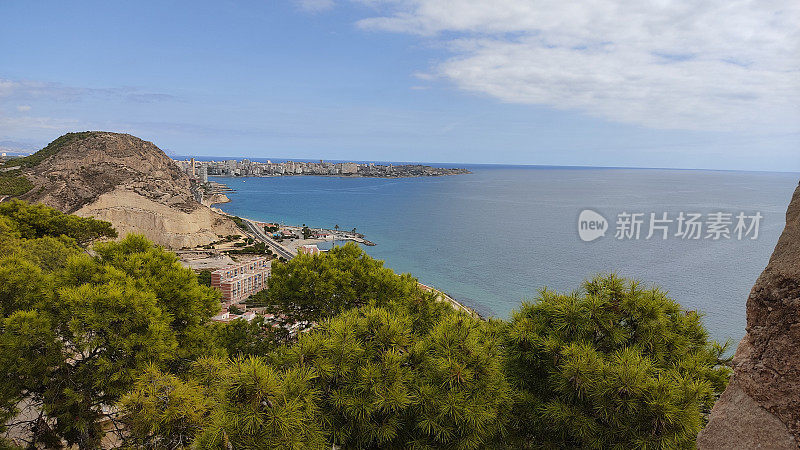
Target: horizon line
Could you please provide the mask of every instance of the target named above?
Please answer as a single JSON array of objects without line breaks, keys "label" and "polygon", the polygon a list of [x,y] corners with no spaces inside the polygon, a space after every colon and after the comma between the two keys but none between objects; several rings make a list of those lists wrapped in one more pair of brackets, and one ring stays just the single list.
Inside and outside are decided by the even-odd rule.
[{"label": "horizon line", "polygon": [[728,172],[764,173],[800,174],[800,170],[769,170],[705,168],[669,167],[629,166],[615,166],[564,164],[541,164],[519,163],[497,163],[489,162],[483,163],[451,162],[401,161],[344,159],[286,158],[281,157],[277,158],[268,157],[205,155],[190,155],[166,154],[174,160],[178,157],[187,159],[194,158],[220,158],[213,161],[235,160],[240,161],[246,159],[258,162],[264,162],[258,160],[273,160],[279,162],[289,161],[312,162],[324,161],[338,163],[344,162],[365,163],[383,163],[399,165],[409,164],[428,165],[432,166],[436,165],[493,166],[521,167],[534,168],[562,168],[585,169],[621,169],[644,170],[668,170],[691,171]]}]

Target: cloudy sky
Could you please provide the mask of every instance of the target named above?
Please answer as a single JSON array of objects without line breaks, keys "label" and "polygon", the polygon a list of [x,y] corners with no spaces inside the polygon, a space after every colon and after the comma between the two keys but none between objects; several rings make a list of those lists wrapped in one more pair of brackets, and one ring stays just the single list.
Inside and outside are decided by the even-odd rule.
[{"label": "cloudy sky", "polygon": [[149,2],[87,1],[82,2],[6,0],[0,3],[0,147],[37,149],[66,131],[93,129],[127,132],[152,141],[175,155],[199,155],[444,162],[659,167],[800,171],[800,2],[785,0],[622,1],[496,0],[298,0]]}]

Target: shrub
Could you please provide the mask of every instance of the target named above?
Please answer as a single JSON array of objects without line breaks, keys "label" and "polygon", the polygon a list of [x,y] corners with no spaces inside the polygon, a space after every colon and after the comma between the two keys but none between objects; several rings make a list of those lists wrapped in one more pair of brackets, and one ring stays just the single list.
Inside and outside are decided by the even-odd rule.
[{"label": "shrub", "polygon": [[684,310],[657,288],[648,289],[612,275],[607,277],[598,277],[585,283],[582,291],[564,296],[545,289],[534,303],[526,303],[514,314],[507,331],[507,372],[518,391],[515,415],[515,438],[519,447],[538,448],[691,448],[716,398],[725,388],[730,372],[723,357],[726,347],[710,341],[697,313]]}]

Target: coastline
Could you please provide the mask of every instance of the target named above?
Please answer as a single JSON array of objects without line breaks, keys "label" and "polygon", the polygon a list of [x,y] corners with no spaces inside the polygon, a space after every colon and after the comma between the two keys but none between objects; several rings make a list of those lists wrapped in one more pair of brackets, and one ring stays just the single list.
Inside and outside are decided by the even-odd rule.
[{"label": "coastline", "polygon": [[[474,172],[468,171],[463,172],[444,173],[430,174],[418,174],[396,175],[381,175],[359,174],[317,174],[313,173],[305,174],[278,174],[256,175],[237,175],[236,178],[268,178],[297,177],[310,176],[334,178],[366,178],[389,179],[440,177],[463,175],[471,174]],[[208,175],[209,178],[230,178],[230,175]]]},{"label": "coastline", "polygon": [[437,293],[440,301],[444,301],[450,303],[451,306],[458,311],[465,313],[471,316],[476,319],[485,320],[478,312],[471,308],[464,305],[453,298],[447,294],[437,289],[427,285],[418,281],[418,285],[425,291]]},{"label": "coastline", "polygon": [[[297,249],[304,245],[314,245],[325,242],[333,242],[343,240],[350,240],[363,245],[372,246],[377,245],[363,238],[364,235],[356,233],[359,237],[353,236],[349,238],[342,238],[341,236],[354,234],[350,232],[341,232],[337,230],[332,230],[320,229],[318,230],[330,231],[334,232],[331,238],[302,239],[292,240],[288,246],[284,245],[275,241],[264,234],[259,232],[258,225],[262,222],[244,217],[240,218],[250,225],[253,237],[263,242],[276,250],[278,254],[288,259],[297,254]],[[485,320],[477,311],[463,304],[444,292],[421,282],[417,281],[420,288],[427,292],[433,292],[437,294],[438,300],[449,303],[455,310],[469,315],[474,318],[481,320]],[[216,204],[227,203],[232,202],[228,197],[223,195],[225,201],[208,204],[214,211],[227,217],[234,217],[234,216],[221,210],[221,209],[212,206]],[[299,226],[287,226],[286,228],[299,229],[303,228]]]}]

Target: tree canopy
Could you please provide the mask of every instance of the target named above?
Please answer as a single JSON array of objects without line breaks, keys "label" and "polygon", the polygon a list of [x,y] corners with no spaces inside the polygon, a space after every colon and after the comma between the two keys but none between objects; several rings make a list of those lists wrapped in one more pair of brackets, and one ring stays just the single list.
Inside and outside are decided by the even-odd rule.
[{"label": "tree canopy", "polygon": [[4,216],[12,221],[16,230],[23,238],[30,239],[48,236],[57,237],[63,235],[72,238],[79,244],[84,245],[101,237],[117,238],[117,233],[109,222],[101,221],[90,218],[85,218],[63,213],[40,204],[31,205],[19,200],[11,200],[0,204],[0,216]]},{"label": "tree canopy", "polygon": [[726,347],[710,341],[697,312],[684,310],[658,288],[644,288],[639,284],[612,275],[592,279],[584,284],[582,292],[560,294],[547,290],[542,291],[537,301],[525,304],[514,314],[507,331],[507,370],[518,391],[515,424],[520,445],[537,448],[565,447],[576,448],[684,448],[692,446],[714,402],[725,388],[730,372],[723,355]]},{"label": "tree canopy", "polygon": [[[18,426],[27,427],[32,442],[53,446],[62,441],[85,448],[96,447],[103,435],[101,421],[108,418],[108,411],[132,386],[145,368],[152,364],[177,367],[201,353],[224,353],[213,345],[206,323],[219,307],[218,294],[209,288],[200,287],[193,273],[179,264],[175,255],[155,246],[141,236],[131,235],[120,241],[94,245],[94,256],[84,252],[81,246],[89,237],[114,236],[107,223],[61,214],[42,205],[30,206],[22,202],[0,203],[0,242],[3,248],[0,264],[0,358],[4,372],[0,375],[0,420],[16,416],[19,405],[40,412]],[[86,233],[82,226],[100,231]]]},{"label": "tree canopy", "polygon": [[685,310],[662,291],[611,275],[590,279],[577,291],[565,295],[544,289],[533,302],[522,304],[509,321],[476,319],[452,308],[433,292],[422,291],[412,276],[395,274],[351,243],[322,255],[300,255],[287,263],[275,263],[267,292],[258,299],[299,320],[313,321],[311,329],[292,339],[287,330],[261,319],[215,324],[208,319],[220,309],[219,293],[204,284],[171,253],[136,235],[87,247],[92,240],[115,235],[105,223],[61,214],[42,206],[14,202],[0,206],[0,424],[26,428],[26,446],[96,448],[106,433],[113,432],[122,445],[133,448],[359,448],[691,448],[714,402],[726,386],[730,373],[724,347],[710,340],[699,313]]},{"label": "tree canopy", "polygon": [[170,326],[176,337],[178,346],[172,359],[176,369],[184,366],[198,357],[204,355],[212,354],[216,351],[213,342],[212,330],[207,326],[209,319],[220,310],[220,293],[214,289],[200,284],[193,271],[181,265],[176,255],[152,243],[140,235],[129,235],[120,242],[104,242],[94,246],[98,262],[116,268],[132,278],[139,289],[145,291],[151,291],[156,297],[159,308],[169,313]]},{"label": "tree canopy", "polygon": [[279,305],[286,313],[291,313],[304,320],[318,320],[333,316],[348,309],[365,305],[384,306],[391,303],[402,302],[418,295],[419,288],[415,279],[409,275],[397,275],[390,269],[383,267],[383,262],[370,257],[354,243],[349,243],[343,246],[338,246],[325,253],[316,255],[300,254],[288,262],[273,262],[272,273],[268,283],[268,295],[273,304]]}]

